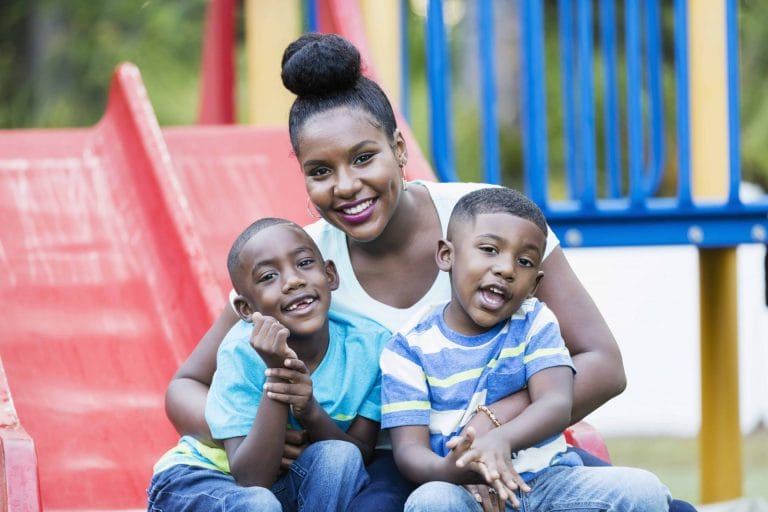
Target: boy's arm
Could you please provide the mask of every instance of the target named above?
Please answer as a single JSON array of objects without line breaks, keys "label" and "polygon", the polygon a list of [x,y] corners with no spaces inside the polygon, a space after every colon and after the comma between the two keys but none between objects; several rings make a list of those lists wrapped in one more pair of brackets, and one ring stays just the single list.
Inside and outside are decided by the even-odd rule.
[{"label": "boy's arm", "polygon": [[248,434],[244,437],[236,437],[223,440],[227,454],[231,473],[240,486],[257,486],[269,488],[273,485],[281,468],[283,452],[283,445],[281,441],[285,435],[288,413],[288,406],[276,400],[263,396],[259,404],[255,420]]},{"label": "boy's arm", "polygon": [[292,407],[293,416],[300,422],[307,432],[311,442],[323,440],[341,440],[353,443],[360,449],[364,461],[368,462],[372,456],[379,429],[379,423],[359,415],[355,417],[347,432],[343,431],[330,417],[314,398],[312,381],[306,366],[301,360],[295,359],[286,360],[284,368],[270,368],[267,374],[271,379],[278,378],[265,386],[266,396]]},{"label": "boy's arm", "polygon": [[442,457],[432,451],[429,438],[429,431],[427,426],[417,425],[409,425],[391,428],[390,433],[395,461],[401,473],[409,479],[417,483],[422,483],[430,481],[444,481],[459,484],[470,484],[485,483],[480,474],[466,467],[461,468],[456,465],[456,458],[451,456]]},{"label": "boy's arm", "polygon": [[540,370],[528,379],[528,389],[532,400],[530,405],[514,419],[476,439],[471,449],[460,457],[459,463],[464,464],[474,461],[482,460],[490,470],[495,469],[504,477],[506,470],[503,458],[514,452],[531,447],[563,431],[569,425],[572,404],[573,372],[571,368],[566,366],[555,366]]}]

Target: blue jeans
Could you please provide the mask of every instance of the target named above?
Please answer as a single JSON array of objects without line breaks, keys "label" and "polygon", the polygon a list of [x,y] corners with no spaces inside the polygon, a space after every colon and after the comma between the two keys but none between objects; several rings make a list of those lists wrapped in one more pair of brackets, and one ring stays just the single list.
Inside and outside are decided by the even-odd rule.
[{"label": "blue jeans", "polygon": [[[573,447],[569,447],[568,450],[578,453],[582,459],[585,466],[610,466],[611,464],[601,459],[582,449]],[[677,499],[673,499],[671,503],[670,502],[669,512],[696,512],[695,507],[687,502]]]},{"label": "blue jeans", "polygon": [[[621,467],[554,466],[546,469],[528,483],[532,489],[530,493],[518,493],[520,512],[535,511],[545,511],[549,512],[577,510],[581,512],[660,512],[667,511],[671,500],[668,489],[651,473],[640,469]],[[405,506],[405,512],[446,512],[483,511],[481,507],[464,487],[455,484],[434,481],[424,484],[411,494]],[[516,511],[508,502],[506,511]]]},{"label": "blue jeans", "polygon": [[154,476],[148,491],[148,511],[172,512],[214,511],[219,512],[261,511],[270,512],[290,511],[344,510],[353,497],[367,484],[368,478],[359,449],[351,443],[343,441],[319,441],[308,446],[284,474],[277,480],[271,489],[239,486],[231,475],[214,470],[184,465],[176,465]]},{"label": "blue jeans", "polygon": [[351,512],[402,512],[405,502],[409,495],[417,486],[403,476],[398,470],[391,449],[376,449],[373,458],[366,468],[371,480],[350,503],[347,510]]}]

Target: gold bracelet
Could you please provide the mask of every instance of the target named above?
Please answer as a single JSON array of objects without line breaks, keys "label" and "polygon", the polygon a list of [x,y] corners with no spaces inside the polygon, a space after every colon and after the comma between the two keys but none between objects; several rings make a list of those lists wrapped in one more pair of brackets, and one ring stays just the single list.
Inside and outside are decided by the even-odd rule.
[{"label": "gold bracelet", "polygon": [[477,412],[482,412],[487,415],[490,420],[496,428],[501,427],[502,424],[492,410],[486,406],[481,404],[477,406]]}]

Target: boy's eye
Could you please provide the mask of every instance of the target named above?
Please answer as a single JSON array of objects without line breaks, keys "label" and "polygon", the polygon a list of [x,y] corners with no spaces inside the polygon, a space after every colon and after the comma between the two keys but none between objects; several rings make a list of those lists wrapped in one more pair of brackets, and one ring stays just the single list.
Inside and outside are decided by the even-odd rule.
[{"label": "boy's eye", "polygon": [[321,177],[326,175],[330,173],[331,172],[329,168],[325,167],[317,167],[310,169],[307,175],[311,177]]},{"label": "boy's eye", "polygon": [[519,258],[518,261],[519,264],[524,267],[532,267],[534,266],[534,262],[528,258]]},{"label": "boy's eye", "polygon": [[483,252],[485,252],[491,254],[496,254],[498,253],[498,249],[493,246],[483,245],[478,248]]},{"label": "boy's eye", "polygon": [[264,272],[266,273],[260,275],[257,282],[261,283],[269,281],[276,277],[277,273],[275,272]]},{"label": "boy's eye", "polygon": [[311,258],[304,258],[298,262],[298,267],[302,268],[307,267],[313,264],[315,260]]}]

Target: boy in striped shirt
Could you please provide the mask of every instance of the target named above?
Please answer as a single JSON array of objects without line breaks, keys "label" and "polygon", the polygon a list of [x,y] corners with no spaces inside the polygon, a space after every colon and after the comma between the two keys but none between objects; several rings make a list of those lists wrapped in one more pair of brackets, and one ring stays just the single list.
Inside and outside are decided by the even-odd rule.
[{"label": "boy in striped shirt", "polygon": [[[422,485],[407,499],[406,510],[503,510],[510,507],[532,510],[555,504],[568,511],[574,507],[590,510],[667,510],[669,493],[653,474],[637,469],[610,467],[584,467],[577,453],[568,451],[562,431],[570,424],[574,368],[552,311],[532,296],[543,275],[541,267],[546,241],[547,225],[541,210],[521,193],[502,187],[481,189],[463,196],[452,212],[446,239],[439,242],[436,257],[439,269],[450,273],[452,290],[450,303],[436,305],[411,320],[391,338],[381,356],[382,379],[382,428],[390,429],[395,459],[403,475]],[[514,419],[502,425],[488,405],[527,387],[531,404]],[[497,428],[477,437],[472,427],[464,428],[475,414],[485,415]],[[491,502],[480,503],[462,485],[483,484],[490,490]]]}]

